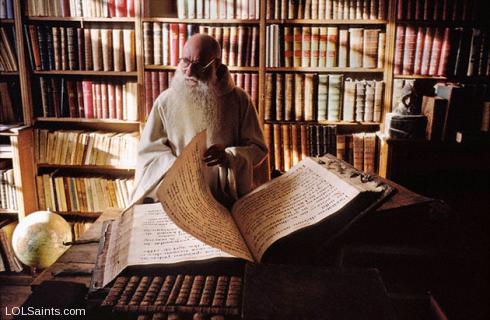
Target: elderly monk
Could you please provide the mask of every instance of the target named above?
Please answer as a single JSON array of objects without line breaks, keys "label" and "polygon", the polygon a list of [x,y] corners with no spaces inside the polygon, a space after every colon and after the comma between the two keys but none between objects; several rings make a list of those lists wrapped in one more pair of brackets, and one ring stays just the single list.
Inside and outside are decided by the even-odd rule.
[{"label": "elderly monk", "polygon": [[138,149],[138,157],[132,202],[141,202],[145,197],[156,198],[156,187],[179,154],[197,133],[207,128],[208,147],[203,159],[211,171],[207,176],[210,189],[216,199],[227,206],[241,196],[251,191],[253,187],[253,169],[263,161],[267,153],[267,148],[259,125],[256,111],[248,95],[240,88],[235,85],[226,66],[220,63],[221,49],[217,41],[209,35],[195,34],[187,41],[170,87],[159,95],[155,101],[141,137]]}]

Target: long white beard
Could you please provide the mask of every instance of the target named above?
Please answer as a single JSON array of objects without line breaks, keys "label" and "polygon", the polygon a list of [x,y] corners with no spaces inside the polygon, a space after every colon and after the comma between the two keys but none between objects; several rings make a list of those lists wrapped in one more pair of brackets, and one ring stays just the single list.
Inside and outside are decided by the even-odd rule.
[{"label": "long white beard", "polygon": [[179,68],[176,71],[170,86],[171,90],[170,98],[172,102],[167,111],[167,121],[175,126],[180,126],[185,136],[186,143],[190,141],[194,135],[208,128],[208,140],[218,131],[221,118],[221,109],[215,85],[216,81],[216,76],[206,82],[198,80],[196,85],[192,87],[185,84],[185,76]]}]

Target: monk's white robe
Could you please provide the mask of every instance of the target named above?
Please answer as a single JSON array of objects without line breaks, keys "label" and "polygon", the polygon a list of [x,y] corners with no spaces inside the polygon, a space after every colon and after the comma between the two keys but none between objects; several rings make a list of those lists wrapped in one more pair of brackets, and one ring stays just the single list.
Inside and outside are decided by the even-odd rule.
[{"label": "monk's white robe", "polygon": [[180,107],[173,102],[170,88],[161,93],[155,102],[141,136],[138,148],[138,157],[135,176],[135,184],[131,198],[131,203],[140,203],[144,198],[149,196],[155,198],[157,186],[173,163],[176,158],[195,135],[204,129],[208,129],[207,143],[208,147],[214,144],[224,145],[228,163],[227,167],[219,165],[211,167],[206,176],[212,193],[217,199],[222,200],[232,201],[251,191],[253,187],[253,169],[263,161],[267,154],[267,149],[262,132],[260,128],[256,111],[248,95],[240,88],[235,85],[228,70],[222,65],[223,72],[217,83],[219,95],[218,99],[222,104],[219,126],[215,131],[208,128],[196,128],[189,119],[192,115],[180,113],[177,118],[171,118],[168,109]]}]

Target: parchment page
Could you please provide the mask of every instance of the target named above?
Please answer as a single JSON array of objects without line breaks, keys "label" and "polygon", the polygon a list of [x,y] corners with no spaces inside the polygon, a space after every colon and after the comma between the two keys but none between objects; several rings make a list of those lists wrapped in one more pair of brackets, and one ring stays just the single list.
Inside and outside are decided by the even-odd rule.
[{"label": "parchment page", "polygon": [[131,237],[131,229],[133,222],[133,209],[131,208],[124,212],[119,219],[112,222],[110,236],[104,241],[109,241],[109,246],[107,250],[106,261],[104,267],[103,286],[104,286],[115,278],[128,264],[128,260]]},{"label": "parchment page", "polygon": [[260,261],[266,249],[277,240],[295,231],[314,224],[334,213],[347,204],[359,194],[358,190],[309,158],[305,158],[285,174],[261,186],[235,203],[233,210],[233,215],[256,260]]},{"label": "parchment page", "polygon": [[253,258],[229,211],[217,201],[213,197],[205,180],[203,170],[205,170],[202,159],[206,148],[206,135],[204,131],[195,136],[175,161],[158,188],[157,195],[165,211],[175,224],[186,232],[212,247],[218,248],[234,256],[253,261]]},{"label": "parchment page", "polygon": [[177,227],[164,211],[160,203],[135,205],[134,209],[132,230],[128,261],[128,265],[165,264],[193,260],[201,260],[220,257],[232,257],[232,256],[218,249],[209,246]]},{"label": "parchment page", "polygon": [[133,265],[167,264],[193,260],[202,260],[214,258],[224,258],[232,256],[220,250],[207,245],[185,232],[175,225],[164,211],[160,203],[136,205],[121,218],[113,223],[107,261],[105,266],[104,281],[104,286],[118,275],[125,267]]}]

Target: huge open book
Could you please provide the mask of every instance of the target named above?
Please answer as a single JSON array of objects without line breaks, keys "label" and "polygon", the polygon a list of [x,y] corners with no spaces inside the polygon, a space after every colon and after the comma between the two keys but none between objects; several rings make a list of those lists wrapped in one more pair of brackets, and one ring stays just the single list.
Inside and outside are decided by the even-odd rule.
[{"label": "huge open book", "polygon": [[106,285],[128,266],[158,264],[169,264],[217,258],[237,258],[258,262],[300,262],[306,252],[312,253],[333,239],[362,215],[381,202],[393,189],[377,180],[358,172],[349,165],[329,155],[317,159],[305,158],[283,175],[261,186],[237,201],[230,211],[214,199],[205,180],[206,168],[202,160],[206,147],[206,134],[202,132],[196,136],[177,159],[158,188],[157,194],[160,203],[136,205],[124,211],[120,219],[112,221],[104,230],[104,242],[101,246],[98,264],[102,274],[99,284]]}]

